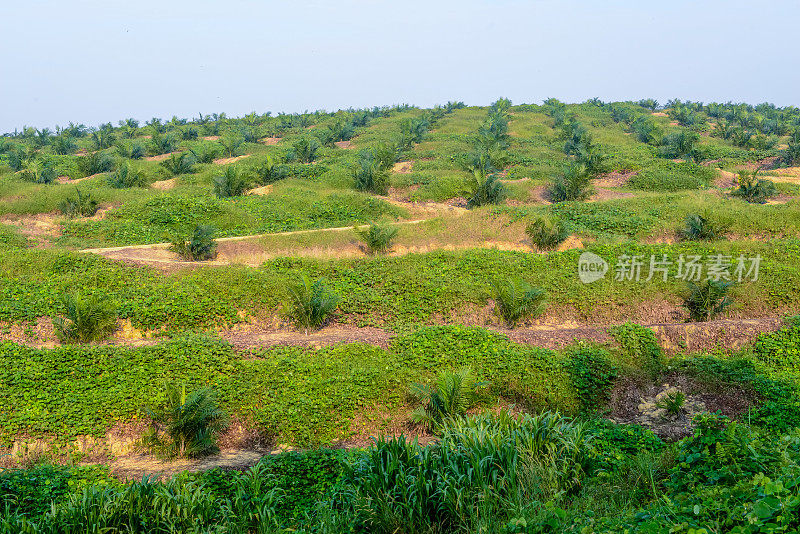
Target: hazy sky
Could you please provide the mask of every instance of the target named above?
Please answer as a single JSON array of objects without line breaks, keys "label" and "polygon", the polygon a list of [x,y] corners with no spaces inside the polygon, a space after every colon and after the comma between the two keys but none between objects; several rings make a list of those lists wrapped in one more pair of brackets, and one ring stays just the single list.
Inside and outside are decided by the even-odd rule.
[{"label": "hazy sky", "polygon": [[370,106],[406,102],[424,107],[454,99],[481,106],[503,95],[517,102],[537,103],[551,95],[565,101],[581,101],[596,96],[606,101],[653,97],[663,102],[672,97],[705,101],[773,102],[779,105],[800,105],[800,1],[668,0],[476,1],[378,1],[356,0],[319,1],[191,0],[0,0],[0,36],[3,52],[0,61],[0,132],[23,126],[48,127],[73,121],[93,125],[130,116],[141,119],[197,116],[198,112],[225,112],[234,117],[252,111],[296,111]]}]

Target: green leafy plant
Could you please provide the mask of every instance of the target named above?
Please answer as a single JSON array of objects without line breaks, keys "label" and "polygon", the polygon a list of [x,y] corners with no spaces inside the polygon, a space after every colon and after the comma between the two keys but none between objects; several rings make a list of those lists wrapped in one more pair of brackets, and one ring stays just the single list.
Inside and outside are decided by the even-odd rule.
[{"label": "green leafy plant", "polygon": [[711,320],[724,311],[732,302],[728,295],[729,289],[733,286],[732,282],[721,280],[713,280],[709,279],[700,284],[696,284],[693,282],[688,282],[688,293],[684,298],[683,306],[689,311],[691,321],[698,322]]},{"label": "green leafy plant", "polygon": [[656,401],[655,406],[663,410],[672,417],[678,417],[685,414],[686,396],[683,392],[676,390],[668,393]]},{"label": "green leafy plant", "polygon": [[312,136],[305,137],[302,137],[293,144],[286,157],[287,161],[297,161],[301,163],[313,163],[316,158],[321,145],[317,138]]},{"label": "green leafy plant", "polygon": [[472,191],[472,195],[467,203],[467,208],[472,208],[490,204],[497,204],[503,201],[507,195],[507,190],[496,171],[498,170],[492,165],[490,154],[482,154],[478,155],[474,155],[471,159],[465,166],[470,175],[470,187]]},{"label": "green leafy plant", "polygon": [[218,142],[223,151],[223,155],[229,158],[236,157],[244,141],[243,136],[237,132],[233,131],[228,131],[219,138]]},{"label": "green leafy plant", "polygon": [[84,194],[78,189],[76,189],[76,195],[68,197],[63,200],[59,203],[59,211],[64,215],[70,218],[80,216],[89,217],[95,214],[98,209],[98,202],[92,198],[91,194]]},{"label": "green leafy plant", "polygon": [[377,223],[372,223],[365,229],[354,228],[355,232],[365,244],[370,253],[384,253],[391,249],[392,243],[398,232],[398,228],[394,226],[385,225]]},{"label": "green leafy plant", "polygon": [[226,427],[227,414],[219,407],[215,392],[209,388],[201,388],[187,394],[185,383],[180,389],[171,383],[166,386],[166,403],[161,409],[147,410],[152,422],[142,441],[143,445],[153,451],[158,455],[167,458],[183,457],[188,458],[197,458],[218,452],[217,439],[219,435]]},{"label": "green leafy plant", "polygon": [[510,277],[495,282],[493,286],[496,311],[504,320],[509,328],[513,328],[521,319],[538,316],[544,311],[546,294],[542,289],[534,287],[520,278]]},{"label": "green leafy plant", "polygon": [[246,177],[233,166],[228,165],[222,175],[215,176],[212,180],[215,195],[220,198],[226,198],[240,196],[245,193],[249,186],[249,182]]},{"label": "green leafy plant", "polygon": [[126,141],[124,142],[120,142],[115,145],[115,149],[118,155],[123,158],[134,159],[140,159],[144,157],[146,153],[145,146],[139,142]]},{"label": "green leafy plant", "polygon": [[84,297],[73,294],[67,294],[62,297],[61,302],[64,314],[52,318],[54,328],[59,341],[66,343],[86,343],[99,341],[105,338],[116,330],[117,312],[115,303],[106,298],[102,298],[96,295],[92,295]]},{"label": "green leafy plant", "polygon": [[122,164],[115,171],[107,176],[107,183],[112,187],[118,189],[136,187],[147,187],[149,183],[146,175],[143,170],[137,169],[127,164]]},{"label": "green leafy plant", "polygon": [[748,202],[762,204],[766,203],[769,198],[776,196],[778,192],[774,183],[769,180],[757,178],[757,171],[751,171],[741,170],[738,175],[738,188],[731,192],[732,195],[739,197]]},{"label": "green leafy plant", "polygon": [[190,151],[198,163],[205,164],[210,164],[214,162],[214,160],[218,158],[220,153],[220,147],[215,145],[201,144],[199,147],[190,148]]},{"label": "green leafy plant", "polygon": [[428,384],[416,383],[411,386],[410,392],[415,401],[422,404],[413,411],[411,416],[414,423],[423,425],[433,431],[442,424],[445,420],[464,416],[469,409],[474,405],[478,397],[478,389],[484,387],[488,383],[477,381],[471,369],[466,367],[456,371],[443,371],[438,374],[433,388]]},{"label": "green leafy plant", "polygon": [[698,214],[691,214],[686,217],[685,226],[679,233],[682,239],[688,241],[707,241],[717,239],[722,235],[722,231],[717,224],[709,219]]},{"label": "green leafy plant", "polygon": [[618,375],[618,370],[611,360],[610,354],[604,349],[589,345],[580,345],[569,352],[566,366],[571,376],[573,385],[578,395],[583,410],[595,410],[603,406],[608,399],[611,387]]},{"label": "green leafy plant", "polygon": [[56,180],[57,176],[57,172],[54,164],[45,160],[36,159],[27,163],[20,173],[20,177],[25,180],[35,183],[42,184],[49,184]]},{"label": "green leafy plant", "polygon": [[539,216],[526,226],[526,233],[529,237],[532,243],[540,250],[552,250],[565,241],[570,234],[568,226],[563,220],[555,216]]},{"label": "green leafy plant", "polygon": [[255,176],[255,180],[262,185],[266,185],[274,183],[287,177],[290,170],[288,166],[280,162],[278,159],[271,156],[266,156],[262,163],[256,166],[253,170]]},{"label": "green leafy plant", "polygon": [[101,173],[113,171],[115,164],[114,158],[106,152],[97,151],[75,159],[75,164],[79,173],[83,177],[92,176]]},{"label": "green leafy plant", "polygon": [[380,195],[384,195],[388,192],[389,184],[389,174],[380,161],[372,151],[365,151],[360,153],[352,172],[355,189],[361,191],[368,191]]},{"label": "green leafy plant", "polygon": [[590,183],[591,176],[584,165],[573,164],[566,167],[563,173],[557,176],[549,189],[549,193],[550,199],[554,202],[559,202],[583,200],[590,196],[592,189]]},{"label": "green leafy plant", "polygon": [[215,239],[216,229],[208,225],[199,225],[195,229],[191,237],[188,241],[181,238],[174,240],[169,248],[188,261],[206,261],[216,258],[217,252],[217,244]]},{"label": "green leafy plant", "polygon": [[177,142],[174,136],[170,134],[164,134],[158,131],[154,131],[148,143],[148,150],[151,155],[160,155],[173,152],[177,146]]},{"label": "green leafy plant", "polygon": [[161,166],[174,176],[193,173],[195,160],[191,153],[183,152],[179,154],[171,154],[168,158],[161,162]]},{"label": "green leafy plant", "polygon": [[340,301],[340,297],[326,288],[322,280],[317,280],[312,283],[308,277],[304,275],[300,280],[286,285],[287,299],[285,305],[286,313],[294,322],[298,328],[302,328],[306,334],[312,329],[320,328],[337,307]]}]

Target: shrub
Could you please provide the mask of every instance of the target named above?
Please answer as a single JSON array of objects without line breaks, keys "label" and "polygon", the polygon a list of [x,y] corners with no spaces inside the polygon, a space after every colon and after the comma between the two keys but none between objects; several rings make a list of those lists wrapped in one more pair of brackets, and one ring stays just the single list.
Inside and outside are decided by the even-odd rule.
[{"label": "shrub", "polygon": [[320,144],[316,137],[303,137],[294,143],[292,147],[285,158],[289,161],[297,161],[301,163],[312,163],[317,157],[317,153],[321,145]]},{"label": "shrub", "polygon": [[689,241],[706,241],[715,239],[721,236],[722,233],[717,224],[706,218],[698,214],[691,214],[686,217],[685,226],[679,233],[680,237],[684,240]]},{"label": "shrub", "polygon": [[783,155],[783,161],[788,165],[792,166],[800,164],[800,129],[789,139],[788,146]]},{"label": "shrub", "polygon": [[228,166],[222,175],[215,176],[212,180],[215,195],[220,198],[228,198],[242,195],[247,190],[249,183],[242,173],[232,166]]},{"label": "shrub", "polygon": [[618,375],[618,371],[610,359],[610,354],[604,349],[587,345],[581,345],[568,353],[568,359],[566,365],[571,377],[573,385],[576,390],[582,408],[586,410],[594,410],[602,406],[607,402],[610,390],[614,381]]},{"label": "shrub", "polygon": [[158,131],[154,131],[148,144],[148,150],[151,155],[160,155],[169,153],[174,151],[177,146],[177,141],[173,135],[166,135]]},{"label": "shrub", "polygon": [[526,226],[526,233],[529,237],[532,243],[540,250],[551,250],[555,248],[567,238],[570,234],[567,224],[559,218],[554,216],[539,216]]},{"label": "shrub", "polygon": [[423,425],[432,430],[437,429],[445,420],[464,416],[477,400],[477,389],[486,385],[486,383],[476,381],[471,369],[466,367],[456,371],[443,371],[438,374],[434,388],[427,384],[418,383],[412,384],[410,392],[413,398],[421,405],[412,412],[411,418],[414,423]]},{"label": "shrub", "polygon": [[22,179],[35,183],[42,184],[49,184],[56,180],[57,176],[57,172],[55,167],[51,162],[42,160],[34,160],[25,165],[20,175]]},{"label": "shrub", "polygon": [[356,227],[354,229],[356,233],[365,243],[370,253],[384,253],[391,249],[393,240],[398,232],[398,228],[393,226],[371,223],[367,229],[363,230]]},{"label": "shrub", "polygon": [[161,166],[174,176],[192,173],[195,161],[193,157],[190,153],[183,152],[179,154],[171,154],[169,158],[161,162]]},{"label": "shrub", "polygon": [[121,142],[114,146],[118,155],[123,158],[134,159],[142,159],[146,153],[144,145],[138,142]]},{"label": "shrub", "polygon": [[737,196],[748,202],[753,203],[764,204],[770,198],[777,195],[778,191],[774,183],[768,179],[756,179],[757,171],[747,171],[743,170],[738,173],[738,188],[730,193]]},{"label": "shrub", "polygon": [[692,282],[688,282],[688,293],[684,298],[683,306],[689,311],[691,321],[698,322],[707,321],[713,319],[732,303],[728,296],[728,292],[733,283],[724,281],[707,280],[699,285]]},{"label": "shrub", "polygon": [[290,168],[286,165],[281,163],[270,156],[266,156],[263,162],[254,168],[255,177],[257,182],[263,185],[271,184],[286,178],[289,174]]},{"label": "shrub", "polygon": [[306,334],[312,329],[316,329],[322,326],[329,316],[338,306],[340,299],[339,295],[331,292],[326,288],[322,280],[316,280],[313,284],[305,274],[298,282],[286,284],[287,298],[285,305],[288,315],[294,322],[298,328],[303,328]]},{"label": "shrub", "polygon": [[115,163],[113,157],[107,153],[98,151],[81,157],[76,158],[75,163],[80,175],[83,177],[91,176],[96,174],[113,171]]},{"label": "shrub", "polygon": [[59,203],[59,210],[64,215],[70,218],[80,216],[90,217],[96,213],[98,209],[98,202],[92,198],[90,194],[83,195],[80,190],[76,188],[76,196],[71,196],[66,198]]},{"label": "shrub", "polygon": [[61,303],[64,310],[64,315],[53,317],[53,325],[58,339],[62,342],[71,343],[75,342],[86,343],[102,340],[116,330],[117,310],[115,304],[107,299],[92,295],[84,298],[78,295],[67,294],[63,296]]},{"label": "shrub", "polygon": [[107,176],[107,182],[111,187],[115,188],[148,187],[148,181],[144,171],[131,167],[130,165],[124,164],[119,167],[116,171]]},{"label": "shrub", "polygon": [[549,196],[553,202],[559,202],[583,200],[589,197],[591,193],[590,176],[585,167],[581,165],[569,165],[561,175],[557,176],[549,190]]},{"label": "shrub", "polygon": [[384,195],[388,192],[389,184],[389,175],[386,169],[383,168],[381,161],[376,158],[374,153],[369,151],[365,151],[360,153],[352,172],[355,189],[359,191],[368,191],[380,195]]},{"label": "shrub", "polygon": [[199,225],[195,229],[190,240],[178,239],[173,241],[170,249],[188,261],[204,261],[214,259],[217,254],[217,245],[214,237],[216,229],[207,225]]},{"label": "shrub", "polygon": [[513,328],[521,319],[539,315],[543,312],[546,295],[543,289],[537,288],[518,278],[508,278],[494,282],[494,297],[496,304],[496,311],[504,320],[509,328]]},{"label": "shrub", "polygon": [[185,384],[180,390],[173,384],[168,384],[166,390],[166,403],[162,408],[155,410],[147,410],[152,422],[142,441],[145,446],[161,457],[170,458],[180,457],[195,458],[218,452],[217,438],[226,426],[226,414],[220,409],[215,393],[209,388],[202,388],[187,394]]}]

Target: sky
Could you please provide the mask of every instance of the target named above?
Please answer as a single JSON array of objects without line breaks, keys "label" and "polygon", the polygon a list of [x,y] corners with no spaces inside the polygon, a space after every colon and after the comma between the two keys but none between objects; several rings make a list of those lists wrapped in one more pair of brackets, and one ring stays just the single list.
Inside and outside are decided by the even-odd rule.
[{"label": "sky", "polygon": [[675,98],[703,101],[773,102],[777,105],[800,105],[800,58],[797,34],[800,23],[800,1],[677,0],[658,2],[651,0],[493,0],[319,1],[193,0],[0,0],[0,37],[4,47],[0,67],[0,133],[27,125],[40,128],[76,122],[92,126],[125,118],[190,117],[215,112],[237,117],[250,112],[296,112],[406,103],[426,107],[456,99],[471,105],[485,105],[503,95],[516,103],[539,103],[550,96],[572,103],[595,97],[608,101],[654,98],[662,102]]}]

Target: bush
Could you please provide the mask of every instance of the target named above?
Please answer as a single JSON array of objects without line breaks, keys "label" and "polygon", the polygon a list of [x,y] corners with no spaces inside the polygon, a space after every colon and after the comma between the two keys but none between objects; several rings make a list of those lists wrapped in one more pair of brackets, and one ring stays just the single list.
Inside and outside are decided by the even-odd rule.
[{"label": "bush", "polygon": [[225,428],[227,415],[220,409],[215,393],[209,388],[202,388],[187,394],[185,384],[180,390],[173,384],[168,384],[166,390],[166,405],[159,409],[147,411],[152,423],[142,440],[143,445],[163,458],[196,458],[218,452],[217,437]]},{"label": "bush", "polygon": [[443,371],[438,374],[434,388],[427,384],[417,383],[413,384],[410,391],[413,398],[421,405],[412,412],[411,418],[414,423],[423,425],[432,430],[436,430],[444,420],[463,416],[476,402],[478,388],[483,387],[487,383],[476,381],[471,369],[466,367],[455,372]]},{"label": "bush", "polygon": [[195,161],[193,156],[189,153],[184,152],[179,154],[171,154],[169,158],[161,162],[161,166],[174,176],[178,175],[189,174],[193,172],[193,168]]},{"label": "bush", "polygon": [[355,232],[365,243],[370,253],[384,253],[391,249],[393,240],[399,231],[397,227],[372,223],[367,229],[362,230],[357,227],[354,228]]},{"label": "bush", "polygon": [[76,158],[75,162],[79,173],[83,177],[92,176],[100,173],[109,172],[113,170],[115,163],[113,157],[107,153],[98,151],[81,157]]},{"label": "bush", "polygon": [[716,239],[721,236],[722,232],[718,225],[710,220],[698,214],[691,214],[686,217],[685,226],[679,233],[680,237],[684,240],[689,241],[707,241]]},{"label": "bush", "polygon": [[730,193],[737,196],[748,202],[753,203],[764,204],[770,198],[778,194],[777,188],[772,181],[764,179],[757,179],[756,175],[757,171],[750,172],[748,171],[740,171],[738,175],[738,188]]},{"label": "bush", "polygon": [[183,239],[174,240],[170,248],[173,251],[183,258],[188,261],[204,261],[216,258],[217,252],[217,245],[214,236],[216,229],[208,225],[200,225],[196,227],[190,240],[187,241]]},{"label": "bush", "polygon": [[494,296],[496,304],[496,311],[504,320],[509,328],[513,328],[521,319],[540,315],[544,311],[546,295],[543,289],[537,288],[518,278],[508,278],[494,282]]},{"label": "bush", "polygon": [[681,130],[680,132],[672,133],[664,137],[659,152],[659,156],[667,158],[675,158],[690,159],[694,157],[696,153],[695,148],[700,139],[700,135],[689,130]]},{"label": "bush", "polygon": [[464,165],[465,169],[470,173],[472,195],[467,204],[468,208],[478,207],[490,204],[498,204],[507,197],[507,189],[496,172],[497,168],[494,167],[489,154],[473,155],[468,162]]},{"label": "bush", "polygon": [[585,167],[581,165],[569,165],[561,175],[557,176],[549,190],[550,199],[554,202],[576,201],[588,198],[591,193],[590,176]]},{"label": "bush", "polygon": [[328,317],[338,306],[340,299],[339,295],[328,291],[321,279],[311,283],[308,277],[304,276],[298,282],[287,284],[286,288],[288,295],[286,304],[287,314],[295,323],[298,328],[303,328],[307,335],[310,329],[316,329],[322,326]]},{"label": "bush", "polygon": [[65,310],[63,316],[57,316],[52,319],[57,338],[64,343],[72,343],[76,342],[85,343],[99,341],[105,338],[116,330],[117,312],[115,304],[107,299],[93,295],[86,297],[68,294],[62,297],[62,306]]},{"label": "bush", "polygon": [[618,370],[611,360],[609,352],[604,349],[587,345],[581,345],[569,352],[569,357],[566,365],[571,377],[573,385],[577,392],[581,407],[585,410],[594,410],[600,408],[607,402],[612,385],[618,374]]},{"label": "bush", "polygon": [[71,218],[79,216],[83,216],[88,217],[94,215],[98,209],[98,202],[92,198],[90,194],[83,195],[80,190],[76,188],[76,196],[66,198],[59,203],[59,211],[64,215]]},{"label": "bush", "polygon": [[539,216],[526,226],[526,233],[534,245],[540,250],[551,250],[555,248],[564,241],[570,234],[568,226],[564,221],[557,217]]},{"label": "bush", "polygon": [[312,163],[317,157],[317,152],[321,146],[316,137],[303,137],[294,143],[292,147],[285,158],[289,161],[297,161],[301,163]]},{"label": "bush", "polygon": [[725,281],[707,280],[699,285],[692,282],[688,282],[688,293],[684,298],[683,306],[689,311],[691,321],[698,322],[707,321],[713,319],[732,303],[728,296],[728,292],[733,283]]},{"label": "bush", "polygon": [[226,198],[240,196],[245,193],[249,185],[248,180],[234,166],[228,166],[222,175],[216,176],[212,179],[214,192],[217,197],[222,198]]},{"label": "bush", "polygon": [[149,182],[144,171],[134,168],[126,164],[122,164],[115,172],[108,175],[107,182],[111,187],[116,188],[147,187]]}]

